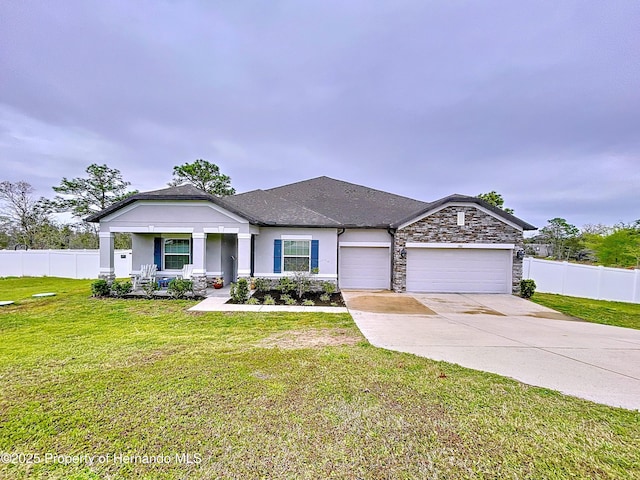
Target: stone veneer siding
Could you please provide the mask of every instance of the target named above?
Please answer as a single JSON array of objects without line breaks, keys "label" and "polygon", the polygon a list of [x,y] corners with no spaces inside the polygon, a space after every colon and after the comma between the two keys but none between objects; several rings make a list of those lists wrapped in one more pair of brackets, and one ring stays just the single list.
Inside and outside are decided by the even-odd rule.
[{"label": "stone veneer siding", "polygon": [[[435,243],[506,243],[515,245],[513,252],[512,287],[513,293],[518,293],[522,276],[522,260],[518,259],[516,255],[517,251],[523,247],[523,235],[522,231],[507,224],[473,206],[450,206],[428,216],[423,219],[396,231],[394,246],[393,271],[393,289],[398,292],[406,292],[406,258],[402,259],[400,253],[408,242]],[[465,226],[457,226],[457,212],[465,212]]]}]

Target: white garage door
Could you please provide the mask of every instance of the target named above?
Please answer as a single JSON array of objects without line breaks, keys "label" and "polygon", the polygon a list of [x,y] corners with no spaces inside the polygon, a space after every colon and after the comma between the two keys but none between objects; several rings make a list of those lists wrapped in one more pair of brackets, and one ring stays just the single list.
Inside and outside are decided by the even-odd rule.
[{"label": "white garage door", "polygon": [[339,266],[339,282],[340,288],[349,289],[390,289],[390,247],[340,247]]},{"label": "white garage door", "polygon": [[414,292],[486,293],[511,293],[511,250],[495,249],[469,249],[411,248],[407,250],[407,274],[406,285],[407,291]]}]

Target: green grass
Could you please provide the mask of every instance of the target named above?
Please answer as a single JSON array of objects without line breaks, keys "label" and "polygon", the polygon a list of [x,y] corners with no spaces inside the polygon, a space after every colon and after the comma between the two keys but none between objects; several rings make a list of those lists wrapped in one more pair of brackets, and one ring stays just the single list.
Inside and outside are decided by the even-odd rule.
[{"label": "green grass", "polygon": [[531,300],[537,303],[559,311],[568,315],[583,319],[589,322],[638,329],[640,329],[640,304],[606,301],[542,293],[535,293]]},{"label": "green grass", "polygon": [[[360,335],[349,315],[299,314],[193,314],[185,311],[194,301],[100,300],[88,298],[89,281],[25,278],[0,280],[0,298],[16,300],[17,304],[0,309],[0,452],[31,455],[104,455],[105,463],[62,464],[65,459],[29,464],[0,463],[0,478],[92,479],[233,478],[640,478],[640,414],[591,403],[489,374],[372,347]],[[353,344],[314,347],[304,344],[304,334],[312,338],[355,339]],[[301,348],[277,348],[282,338],[297,339]],[[57,291],[57,297],[33,299],[31,293]],[[179,464],[174,455],[190,454],[195,463]],[[136,455],[135,463],[113,460],[113,455]],[[168,456],[169,463],[140,463],[159,455]]]}]

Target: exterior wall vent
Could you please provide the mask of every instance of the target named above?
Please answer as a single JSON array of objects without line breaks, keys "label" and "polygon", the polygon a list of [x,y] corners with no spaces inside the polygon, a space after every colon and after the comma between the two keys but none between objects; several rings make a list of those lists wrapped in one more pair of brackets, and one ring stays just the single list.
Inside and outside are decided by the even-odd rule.
[{"label": "exterior wall vent", "polygon": [[464,226],[465,224],[465,213],[463,212],[457,212],[457,225],[460,226]]}]

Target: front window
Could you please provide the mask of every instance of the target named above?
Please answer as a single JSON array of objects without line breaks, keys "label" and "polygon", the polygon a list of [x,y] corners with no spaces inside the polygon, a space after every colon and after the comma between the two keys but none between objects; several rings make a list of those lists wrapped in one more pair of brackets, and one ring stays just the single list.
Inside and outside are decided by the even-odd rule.
[{"label": "front window", "polygon": [[190,239],[166,239],[164,242],[164,270],[178,270],[182,269],[184,265],[190,263]]},{"label": "front window", "polygon": [[283,240],[283,271],[288,272],[303,271],[310,272],[310,254],[311,250],[310,245],[311,242],[307,240]]}]

